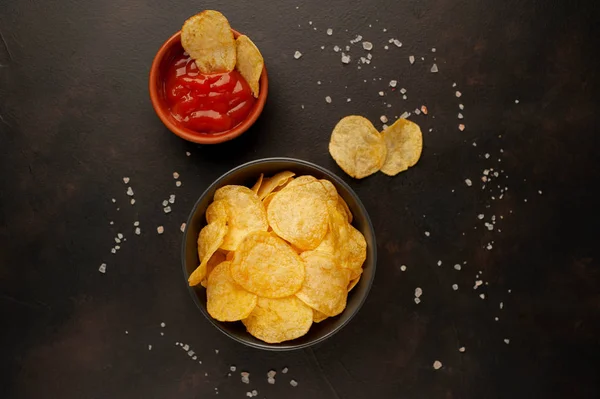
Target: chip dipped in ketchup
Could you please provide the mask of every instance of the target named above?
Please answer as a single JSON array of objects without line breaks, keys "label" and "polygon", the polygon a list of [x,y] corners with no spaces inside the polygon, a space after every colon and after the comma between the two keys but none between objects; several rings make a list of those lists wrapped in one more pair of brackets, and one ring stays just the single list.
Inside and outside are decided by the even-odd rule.
[{"label": "chip dipped in ketchup", "polygon": [[172,117],[181,125],[196,132],[207,133],[218,133],[232,129],[246,118],[254,106],[255,100],[248,84],[236,69],[228,73],[205,75],[200,73],[193,59],[187,53],[183,53],[176,57],[167,72],[165,83],[165,92]]}]

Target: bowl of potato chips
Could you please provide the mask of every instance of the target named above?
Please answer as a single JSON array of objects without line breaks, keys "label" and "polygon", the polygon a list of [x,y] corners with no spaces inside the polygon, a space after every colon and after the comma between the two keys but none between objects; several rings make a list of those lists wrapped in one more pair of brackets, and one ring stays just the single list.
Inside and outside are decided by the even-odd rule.
[{"label": "bowl of potato chips", "polygon": [[306,161],[288,158],[269,158],[250,162],[233,169],[219,178],[204,192],[195,205],[186,224],[182,249],[183,272],[194,302],[212,324],[232,339],[252,347],[269,350],[287,350],[304,348],[322,341],[336,333],[352,319],[365,301],[374,279],[376,264],[376,245],[373,227],[367,212],[359,198],[345,182],[328,170]]}]

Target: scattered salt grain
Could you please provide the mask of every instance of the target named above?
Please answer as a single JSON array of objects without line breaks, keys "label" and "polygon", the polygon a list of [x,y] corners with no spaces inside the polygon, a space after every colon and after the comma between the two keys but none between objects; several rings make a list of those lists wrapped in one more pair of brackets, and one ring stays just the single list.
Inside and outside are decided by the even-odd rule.
[{"label": "scattered salt grain", "polygon": [[167,206],[163,209],[165,214],[166,214],[170,213],[172,209],[171,208],[170,206]]},{"label": "scattered salt grain", "polygon": [[542,195],[542,191],[540,190],[538,190],[538,194],[541,195]]},{"label": "scattered salt grain", "polygon": [[107,267],[106,263],[102,263],[99,267],[99,272],[104,273],[106,272],[106,265]]},{"label": "scattered salt grain", "polygon": [[397,84],[397,80],[390,80],[389,85],[391,87],[395,88]]},{"label": "scattered salt grain", "polygon": [[436,370],[440,369],[442,367],[442,363],[440,361],[436,360],[433,364],[433,368]]},{"label": "scattered salt grain", "polygon": [[463,119],[464,117],[462,113],[458,113],[457,117],[459,118],[457,119]]},{"label": "scattered salt grain", "polygon": [[182,185],[181,181],[176,181],[176,183],[175,183],[177,187],[180,187]]},{"label": "scattered salt grain", "polygon": [[389,46],[385,45],[384,48],[386,50],[390,49],[389,48]]},{"label": "scattered salt grain", "polygon": [[428,114],[428,108],[424,105],[422,105],[421,108],[421,112],[426,115]]},{"label": "scattered salt grain", "polygon": [[453,284],[452,287],[452,288],[454,291],[458,290],[458,285],[457,284]]},{"label": "scattered salt grain", "polygon": [[325,99],[325,100],[327,103],[331,103],[332,101],[331,97],[330,96],[326,96]]},{"label": "scattered salt grain", "polygon": [[418,286],[415,290],[415,297],[417,298],[421,297],[421,296],[423,292],[421,288],[419,287]]},{"label": "scattered salt grain", "polygon": [[460,91],[456,91],[455,94],[455,95],[457,98],[461,97],[462,93]]},{"label": "scattered salt grain", "polygon": [[136,200],[132,198],[130,201],[130,204],[133,205],[135,204]]},{"label": "scattered salt grain", "polygon": [[433,73],[437,73],[438,71],[438,69],[437,64],[433,64],[430,70]]},{"label": "scattered salt grain", "polygon": [[340,47],[336,45],[335,45],[333,49],[335,52],[339,52],[340,51]]},{"label": "scattered salt grain", "polygon": [[131,187],[128,187],[127,190],[127,192],[126,192],[128,196],[133,196],[134,194],[134,193]]},{"label": "scattered salt grain", "polygon": [[128,177],[123,177],[123,182],[126,184],[128,184],[130,180],[130,178]]},{"label": "scattered salt grain", "polygon": [[459,264],[455,264],[454,267],[454,269],[460,271],[461,269],[461,265]]},{"label": "scattered salt grain", "polygon": [[472,181],[469,179],[465,179],[465,184],[468,186],[472,186]]},{"label": "scattered salt grain", "polygon": [[341,61],[342,63],[347,64],[350,62],[350,56],[345,54],[342,54]]},{"label": "scattered salt grain", "polygon": [[431,51],[433,53],[437,52],[436,51],[436,48],[432,48]]},{"label": "scattered salt grain", "polygon": [[382,91],[379,91],[378,95],[379,93],[379,96],[383,96],[386,94]]},{"label": "scattered salt grain", "polygon": [[411,55],[410,57],[409,55],[409,60],[410,64],[414,64],[415,58],[415,57]]},{"label": "scattered salt grain", "polygon": [[459,352],[464,353],[466,349],[464,346],[459,348]]},{"label": "scattered salt grain", "polygon": [[372,50],[373,48],[373,44],[370,42],[366,41],[362,43],[363,47],[363,49],[364,49],[368,51]]},{"label": "scattered salt grain", "polygon": [[380,121],[383,123],[387,123],[388,122],[388,118],[384,115],[381,115],[380,117]]},{"label": "scattered salt grain", "polygon": [[300,59],[298,58],[302,57],[302,53],[298,51],[295,51],[294,56],[295,59]]},{"label": "scattered salt grain", "polygon": [[425,236],[429,237],[430,236],[430,232],[429,231],[425,231],[424,235],[425,233]]},{"label": "scattered salt grain", "polygon": [[186,154],[185,152],[186,156],[190,157],[188,156],[191,156],[191,153],[187,151],[186,150]]},{"label": "scattered salt grain", "polygon": [[478,296],[482,299],[485,299],[485,294],[481,293],[483,294],[481,294]]},{"label": "scattered salt grain", "polygon": [[326,31],[327,35],[331,36],[333,34],[333,30],[330,28],[329,27]]},{"label": "scattered salt grain", "polygon": [[152,350],[152,345],[148,345],[148,350]]},{"label": "scattered salt grain", "polygon": [[402,47],[402,43],[397,39],[393,39],[393,43],[398,47]]},{"label": "scattered salt grain", "polygon": [[401,265],[400,270],[404,272],[404,271],[408,270],[407,269],[406,265]]},{"label": "scattered salt grain", "polygon": [[115,254],[116,253],[116,249],[114,248],[112,248],[111,251],[111,253]]},{"label": "scattered salt grain", "polygon": [[181,224],[180,229],[181,232],[184,232],[186,227],[186,223],[185,222]]},{"label": "scattered salt grain", "polygon": [[297,387],[298,385],[297,380],[296,382],[293,378],[291,381],[290,379],[290,385],[293,387]]},{"label": "scattered salt grain", "polygon": [[288,372],[288,368],[286,367],[285,366],[282,370],[282,373],[285,374]]},{"label": "scattered salt grain", "polygon": [[504,339],[504,342],[507,344],[511,343],[510,342],[510,340],[508,339]]},{"label": "scattered salt grain", "polygon": [[463,124],[459,124],[458,127],[460,131],[464,131],[465,127],[465,125]]},{"label": "scattered salt grain", "polygon": [[173,194],[171,194],[169,198],[168,202],[172,204],[175,203],[175,195]]},{"label": "scattered salt grain", "polygon": [[515,101],[515,104],[518,104],[519,102],[519,101],[517,98]]},{"label": "scattered salt grain", "polygon": [[404,94],[408,91],[404,88],[401,88],[400,90],[401,94]]},{"label": "scattered salt grain", "polygon": [[164,230],[164,227],[162,226],[158,226],[157,229],[156,228],[158,234],[163,234]]},{"label": "scattered salt grain", "polygon": [[135,232],[136,235],[140,235],[141,233],[141,229],[138,227],[136,227]]},{"label": "scattered salt grain", "polygon": [[440,260],[438,260],[437,265],[440,266],[442,265],[442,261]]},{"label": "scattered salt grain", "polygon": [[267,380],[268,383],[273,385],[274,383],[275,385],[275,379],[271,377],[270,376]]},{"label": "scattered salt grain", "polygon": [[276,371],[272,370],[270,370],[267,374],[268,377],[271,378],[275,377],[276,373]]}]

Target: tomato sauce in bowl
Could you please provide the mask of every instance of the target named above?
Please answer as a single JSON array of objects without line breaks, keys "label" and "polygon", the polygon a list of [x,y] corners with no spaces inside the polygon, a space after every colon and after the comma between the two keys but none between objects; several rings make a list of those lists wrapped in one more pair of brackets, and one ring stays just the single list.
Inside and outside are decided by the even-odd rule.
[{"label": "tomato sauce in bowl", "polygon": [[165,79],[165,92],[170,109],[171,116],[181,125],[194,131],[208,133],[218,133],[232,129],[246,118],[254,105],[255,99],[248,84],[238,71],[234,70],[228,73],[207,75],[200,73],[194,61],[188,54],[184,53],[174,59]]}]

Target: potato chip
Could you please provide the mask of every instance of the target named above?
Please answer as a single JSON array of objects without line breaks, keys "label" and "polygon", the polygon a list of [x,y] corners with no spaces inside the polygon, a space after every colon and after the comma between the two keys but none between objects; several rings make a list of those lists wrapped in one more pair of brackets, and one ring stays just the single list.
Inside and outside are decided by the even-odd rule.
[{"label": "potato chip", "polygon": [[400,118],[392,125],[385,129],[382,133],[387,149],[387,156],[381,170],[385,174],[393,176],[415,165],[419,160],[422,150],[422,133],[418,125],[413,122]]},{"label": "potato chip", "polygon": [[383,137],[375,128],[370,121],[363,117],[353,115],[346,117],[339,121],[333,130],[329,145],[329,152],[338,165],[350,176],[359,179],[370,175],[378,171],[382,166],[386,158],[386,146]]},{"label": "potato chip", "polygon": [[257,194],[260,187],[262,183],[264,176],[264,175],[262,172],[259,177],[259,178],[255,184],[252,188],[251,190],[255,193]]},{"label": "potato chip", "polygon": [[207,223],[212,223],[218,220],[222,220],[226,222],[228,218],[227,211],[227,204],[225,200],[219,200],[211,203],[208,207],[206,211],[206,215]]},{"label": "potato chip", "polygon": [[362,275],[358,275],[358,276],[354,278],[349,282],[347,290],[349,292],[355,287],[360,280],[361,276]]},{"label": "potato chip", "polygon": [[277,174],[270,178],[263,179],[261,186],[258,191],[257,196],[262,200],[269,194],[275,190],[276,188],[285,184],[296,174],[290,171],[284,171]]},{"label": "potato chip", "polygon": [[181,43],[186,52],[193,58],[201,73],[206,74],[226,73],[231,71],[235,68],[236,62],[236,46],[232,30],[225,16],[218,11],[206,10],[186,20],[181,31]]},{"label": "potato chip", "polygon": [[206,277],[202,280],[201,285],[206,288],[207,284],[207,280],[210,276],[215,267],[226,260],[226,255],[223,251],[217,250],[210,258],[207,263],[206,266]]},{"label": "potato chip", "polygon": [[301,288],[305,275],[304,264],[296,252],[284,241],[271,233],[263,232],[254,232],[247,235],[240,244],[233,257],[230,269],[234,280],[247,290],[262,297],[273,298],[279,298],[295,294]]},{"label": "potato chip", "polygon": [[318,181],[323,185],[323,186],[327,194],[328,206],[336,206],[338,201],[338,195],[337,190],[333,184],[328,180],[322,179]]},{"label": "potato chip", "polygon": [[302,175],[304,176],[299,176],[289,181],[285,187],[286,188],[296,187],[299,186],[304,185],[308,183],[316,182],[317,180],[314,176],[306,175]]},{"label": "potato chip", "polygon": [[259,298],[256,306],[250,315],[242,321],[251,335],[268,343],[277,343],[298,338],[306,334],[312,325],[313,319],[313,312],[310,307],[294,296],[276,299]]},{"label": "potato chip", "polygon": [[320,244],[327,232],[328,224],[327,194],[321,183],[316,181],[297,186],[292,186],[297,178],[273,197],[268,208],[267,217],[270,226],[278,235],[302,250],[310,250],[315,248]]},{"label": "potato chip", "polygon": [[254,97],[258,98],[260,86],[259,83],[264,65],[264,60],[260,52],[253,42],[246,35],[240,35],[236,40],[237,62],[235,66],[236,68],[244,78],[251,88]]},{"label": "potato chip", "polygon": [[346,305],[347,289],[349,283],[350,271],[346,269],[338,267],[336,263],[333,255],[316,251],[307,251],[300,255],[305,264],[305,279],[301,289],[296,294],[297,297],[312,308],[317,310],[328,316],[335,316],[341,313],[344,309]]},{"label": "potato chip", "polygon": [[266,211],[267,209],[268,211],[268,207],[271,201],[275,195],[277,193],[272,192],[265,197],[263,201],[262,201]]},{"label": "potato chip", "polygon": [[228,232],[221,246],[222,249],[233,251],[236,250],[239,244],[244,238],[248,234],[255,231],[266,231],[268,226],[265,209],[263,205],[254,192],[247,187],[241,186],[230,185],[219,188],[215,193],[214,201],[224,200],[226,204]]},{"label": "potato chip", "polygon": [[328,318],[328,316],[318,311],[319,310],[312,309],[313,311],[313,322],[315,323],[319,323],[324,320]]},{"label": "potato chip", "polygon": [[213,270],[208,279],[206,294],[207,296],[207,312],[214,318],[220,321],[236,321],[244,319],[250,315],[257,303],[257,296],[246,291],[233,280],[230,273],[230,262],[222,262]]},{"label": "potato chip", "polygon": [[[353,219],[353,215],[348,206],[346,202],[342,197],[338,195],[338,200],[337,207],[340,212],[347,215],[348,221],[350,223],[352,223]],[[343,210],[343,212],[340,211]]]},{"label": "potato chip", "polygon": [[207,264],[209,260],[223,242],[228,230],[224,220],[219,219],[215,222],[207,225],[200,231],[197,243],[199,256],[201,263],[188,278],[188,282],[191,287],[197,285],[206,277],[207,269]]},{"label": "potato chip", "polygon": [[362,233],[349,224],[345,215],[337,208],[329,208],[329,228],[328,232],[321,243],[315,250],[333,255],[340,267],[351,270],[350,279],[354,279],[362,273],[362,266],[366,258],[366,242]]}]

